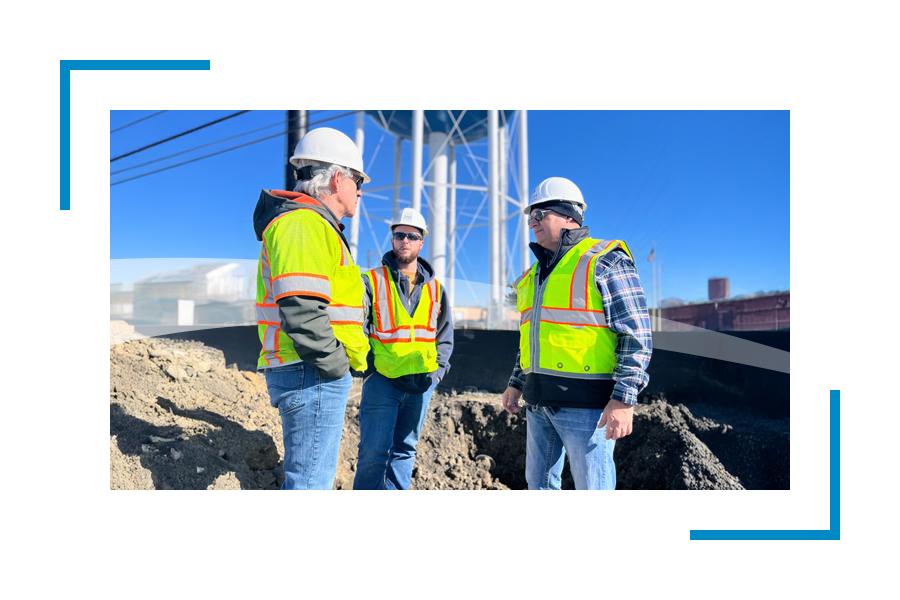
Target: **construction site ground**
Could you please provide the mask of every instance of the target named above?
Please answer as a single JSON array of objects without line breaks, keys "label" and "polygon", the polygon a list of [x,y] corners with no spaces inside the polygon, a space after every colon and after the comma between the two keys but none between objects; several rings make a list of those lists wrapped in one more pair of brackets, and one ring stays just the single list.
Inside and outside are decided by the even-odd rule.
[{"label": "construction site ground", "polygon": [[[222,352],[198,342],[160,338],[139,339],[125,322],[111,323],[110,370],[110,489],[278,489],[283,481],[283,444],[279,412],[270,405],[263,374],[227,365]],[[633,434],[617,442],[615,453],[618,489],[789,489],[789,419],[768,417],[748,408],[718,407],[713,403],[669,404],[663,394],[641,397],[635,414]],[[420,438],[411,489],[524,489],[526,417],[503,412],[499,394],[467,388],[434,393]],[[358,418],[362,379],[355,378],[348,402],[334,489],[352,489],[359,436]],[[563,489],[575,489],[566,467],[563,478]]]}]

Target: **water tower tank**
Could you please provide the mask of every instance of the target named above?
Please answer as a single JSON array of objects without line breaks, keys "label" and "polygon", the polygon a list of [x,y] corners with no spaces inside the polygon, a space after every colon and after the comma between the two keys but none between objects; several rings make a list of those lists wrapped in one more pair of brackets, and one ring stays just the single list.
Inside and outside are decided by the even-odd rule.
[{"label": "water tower tank", "polygon": [[[455,110],[451,111],[443,110],[424,110],[424,133],[426,141],[430,133],[435,132],[449,134],[453,127],[453,121],[449,113],[453,113],[453,119],[459,119],[461,114],[464,113],[459,124],[459,128],[469,143],[485,137],[488,133],[487,122],[488,110]],[[407,140],[412,140],[412,110],[367,110],[366,113],[372,118],[375,123],[392,134]],[[507,123],[515,111],[500,111]],[[453,132],[452,143],[461,144],[462,140],[457,132]]]}]

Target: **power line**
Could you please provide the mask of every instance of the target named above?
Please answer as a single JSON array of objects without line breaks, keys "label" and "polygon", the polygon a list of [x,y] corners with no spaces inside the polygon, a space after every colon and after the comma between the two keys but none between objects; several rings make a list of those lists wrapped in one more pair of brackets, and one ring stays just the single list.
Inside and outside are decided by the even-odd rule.
[{"label": "power line", "polygon": [[111,176],[142,167],[182,155],[206,147],[214,145],[240,137],[244,136],[287,123],[286,119],[275,123],[239,134],[197,146],[193,148],[155,159],[142,163],[111,172],[110,175]]},{"label": "power line", "polygon": [[[110,184],[110,187],[168,170],[231,151],[287,134],[289,130],[264,137],[219,151],[172,165],[153,171],[145,173],[121,180]],[[325,118],[318,121],[309,123],[306,127],[311,127],[329,121],[354,114],[358,111],[351,111]],[[292,129],[297,131],[300,127]]]},{"label": "power line", "polygon": [[243,111],[239,111],[221,118],[183,132],[132,151],[110,159],[110,162],[114,162],[121,159],[178,138],[232,118],[251,111],[245,110]]},{"label": "power line", "polygon": [[[224,138],[165,156],[132,166],[111,172],[110,176],[159,162],[198,150],[207,147],[254,133],[280,125],[288,123],[288,119],[283,119],[269,125]],[[310,116],[324,112],[324,110],[318,111],[310,111]]]},{"label": "power line", "polygon": [[119,127],[110,131],[110,134],[114,133],[138,123],[162,114],[168,111],[166,110],[162,110],[149,115],[138,119],[125,125]]}]

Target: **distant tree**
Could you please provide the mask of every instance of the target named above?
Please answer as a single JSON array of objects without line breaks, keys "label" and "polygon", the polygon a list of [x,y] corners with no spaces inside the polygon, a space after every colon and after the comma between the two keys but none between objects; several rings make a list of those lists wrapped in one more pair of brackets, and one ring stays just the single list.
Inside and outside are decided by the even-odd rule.
[{"label": "distant tree", "polygon": [[505,296],[505,305],[508,307],[515,307],[516,303],[516,292],[514,287],[510,284],[506,284],[508,289]]}]

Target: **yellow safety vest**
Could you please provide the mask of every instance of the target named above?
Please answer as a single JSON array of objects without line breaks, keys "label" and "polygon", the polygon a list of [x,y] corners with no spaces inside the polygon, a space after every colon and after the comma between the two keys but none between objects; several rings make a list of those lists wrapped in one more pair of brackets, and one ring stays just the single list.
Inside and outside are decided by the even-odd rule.
[{"label": "yellow safety vest", "polygon": [[437,324],[440,307],[441,286],[435,278],[427,283],[412,318],[403,306],[398,292],[387,266],[365,272],[371,283],[373,295],[373,308],[374,334],[369,335],[374,358],[375,369],[381,374],[392,379],[411,374],[430,373],[438,369],[436,344]]},{"label": "yellow safety vest", "polygon": [[290,337],[281,330],[281,322],[277,301],[282,298],[294,295],[318,297],[328,304],[326,309],[334,335],[342,344],[352,369],[359,371],[365,370],[369,344],[362,327],[364,322],[363,296],[364,292],[360,270],[336,229],[311,208],[320,205],[309,197],[298,193],[273,191],[273,195],[284,197],[304,206],[279,216],[269,223],[262,235],[257,282],[256,308],[259,336],[262,345],[258,367],[269,367],[285,365],[301,361]]},{"label": "yellow safety vest", "polygon": [[615,351],[617,343],[616,335],[609,331],[603,310],[603,298],[596,288],[593,276],[596,259],[618,247],[632,256],[625,243],[618,240],[607,241],[588,238],[579,243],[565,254],[541,285],[536,285],[540,264],[536,263],[515,281],[517,309],[520,313],[520,365],[525,373],[539,373],[579,379],[611,379],[616,365]]}]

